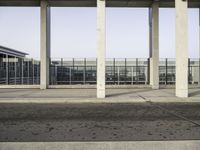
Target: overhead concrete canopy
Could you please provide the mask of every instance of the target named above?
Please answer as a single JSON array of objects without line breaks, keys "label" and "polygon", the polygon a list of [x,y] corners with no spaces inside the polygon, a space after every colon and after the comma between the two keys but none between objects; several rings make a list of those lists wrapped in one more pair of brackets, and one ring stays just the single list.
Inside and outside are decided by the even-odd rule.
[{"label": "overhead concrete canopy", "polygon": [[[154,1],[159,1],[159,7],[175,7],[175,0],[107,0],[106,2],[106,6],[109,7],[150,7]],[[48,1],[50,6],[55,7],[96,7],[96,0],[46,0]],[[41,0],[0,0],[0,6],[39,6]],[[194,8],[200,8],[200,0],[188,0],[189,6],[187,7]]]}]

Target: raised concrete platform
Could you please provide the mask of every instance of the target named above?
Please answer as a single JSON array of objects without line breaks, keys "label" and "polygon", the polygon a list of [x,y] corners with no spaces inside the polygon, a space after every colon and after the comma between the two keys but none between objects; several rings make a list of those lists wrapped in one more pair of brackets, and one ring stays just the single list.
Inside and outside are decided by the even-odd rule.
[{"label": "raised concrete platform", "polygon": [[132,103],[149,101],[156,102],[190,102],[188,103],[195,102],[200,102],[200,89],[198,88],[193,88],[189,90],[190,92],[190,97],[188,98],[179,98],[175,97],[175,90],[173,89],[165,89],[153,90],[149,88],[146,88],[142,89],[107,89],[106,92],[107,97],[104,99],[97,99],[96,96],[96,89],[49,89],[45,90],[35,89],[0,89],[0,103]]}]

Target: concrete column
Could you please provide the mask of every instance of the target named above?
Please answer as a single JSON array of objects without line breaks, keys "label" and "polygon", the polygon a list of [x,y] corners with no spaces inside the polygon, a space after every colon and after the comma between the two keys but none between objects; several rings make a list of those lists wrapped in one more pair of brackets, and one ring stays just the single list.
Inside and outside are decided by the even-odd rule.
[{"label": "concrete column", "polygon": [[105,61],[106,43],[106,34],[105,29],[106,27],[105,22],[105,18],[106,4],[105,0],[97,0],[97,98],[105,98]]},{"label": "concrete column", "polygon": [[40,58],[41,61],[40,66],[40,89],[44,89],[48,88],[49,82],[49,72],[50,54],[50,7],[48,6],[48,2],[45,0],[41,0],[41,8],[40,6],[41,12],[41,41]]},{"label": "concrete column", "polygon": [[154,2],[152,5],[152,8],[149,9],[149,21],[150,33],[149,31],[150,39],[150,58],[150,84],[152,87],[152,89],[159,89],[159,6],[158,2]]},{"label": "concrete column", "polygon": [[176,14],[176,96],[179,97],[188,97],[188,14],[187,10],[188,4],[187,0],[183,1],[184,0],[175,0]]},{"label": "concrete column", "polygon": [[199,81],[198,79],[198,83],[200,86],[200,7],[199,9],[199,66],[198,77]]}]

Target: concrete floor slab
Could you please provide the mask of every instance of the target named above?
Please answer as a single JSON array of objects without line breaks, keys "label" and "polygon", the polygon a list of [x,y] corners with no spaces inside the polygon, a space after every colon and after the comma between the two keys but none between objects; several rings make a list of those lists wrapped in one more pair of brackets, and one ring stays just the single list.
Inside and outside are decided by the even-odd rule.
[{"label": "concrete floor slab", "polygon": [[197,88],[190,89],[190,97],[188,98],[179,98],[175,97],[175,90],[173,89],[164,89],[154,90],[147,88],[143,88],[145,89],[107,89],[106,92],[107,97],[104,99],[96,99],[96,90],[94,89],[49,89],[45,90],[35,89],[0,89],[0,103],[8,103],[6,102],[15,103],[29,103],[27,102],[34,103],[88,103],[125,103],[150,101],[157,102],[200,102],[200,90]]}]

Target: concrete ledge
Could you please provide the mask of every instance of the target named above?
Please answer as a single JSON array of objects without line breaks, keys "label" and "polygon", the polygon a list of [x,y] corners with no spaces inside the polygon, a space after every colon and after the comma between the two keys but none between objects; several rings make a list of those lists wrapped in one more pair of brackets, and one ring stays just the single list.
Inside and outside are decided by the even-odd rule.
[{"label": "concrete ledge", "polygon": [[0,85],[0,89],[27,89],[25,88],[30,89],[36,89],[40,88],[40,85]]},{"label": "concrete ledge", "polygon": [[124,99],[94,99],[90,98],[86,99],[82,98],[83,99],[79,99],[73,98],[75,99],[65,98],[0,98],[0,104],[3,103],[38,103],[51,104],[56,103],[54,104],[63,103],[77,104],[92,103],[124,103],[142,103],[146,102],[141,99],[141,98],[129,99],[124,100]]},{"label": "concrete ledge", "polygon": [[200,141],[198,140],[196,141],[140,141],[126,142],[122,141],[116,142],[31,142],[23,143],[16,142],[0,143],[0,149],[2,150],[6,150],[10,149],[15,150],[54,150],[58,149],[61,150],[199,150],[200,148]]},{"label": "concrete ledge", "polygon": [[[49,85],[48,88],[53,89],[96,89],[96,85]],[[106,88],[109,89],[124,89],[139,88],[151,88],[151,86],[149,85],[106,85]]]},{"label": "concrete ledge", "polygon": [[57,104],[61,103],[72,104],[84,104],[88,103],[93,104],[112,103],[112,104],[117,103],[125,103],[123,104],[130,103],[145,103],[148,101],[150,101],[156,103],[200,103],[199,97],[189,98],[191,99],[185,98],[180,98],[168,97],[166,100],[166,97],[160,98],[149,98],[147,101],[140,97],[135,97],[134,99],[130,98],[106,98],[102,99],[92,98],[80,98],[82,99],[76,98],[0,98],[0,104],[7,103],[26,103],[51,104]]},{"label": "concrete ledge", "polygon": [[[49,85],[48,88],[51,89],[96,89],[96,85],[83,85],[79,84],[77,85]],[[151,88],[151,85],[106,85],[106,89],[132,89],[137,88],[135,89],[139,88],[137,89],[144,88]],[[0,85],[0,89],[14,89],[12,88],[19,89],[39,89],[40,87],[40,85]],[[175,85],[160,85],[160,89],[175,89]],[[200,88],[200,85],[189,85],[189,89],[198,88]]]}]

